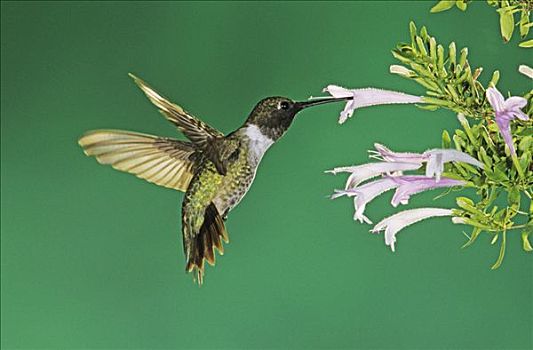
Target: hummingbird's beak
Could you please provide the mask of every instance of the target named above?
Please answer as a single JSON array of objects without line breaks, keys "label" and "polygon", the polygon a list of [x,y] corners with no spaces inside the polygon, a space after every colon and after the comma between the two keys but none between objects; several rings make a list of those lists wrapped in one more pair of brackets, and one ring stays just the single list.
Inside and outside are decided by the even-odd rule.
[{"label": "hummingbird's beak", "polygon": [[308,107],[324,104],[334,102],[344,101],[348,100],[352,100],[354,98],[351,96],[347,97],[335,98],[327,98],[315,99],[307,101],[297,102],[295,103],[295,107],[298,111]]}]

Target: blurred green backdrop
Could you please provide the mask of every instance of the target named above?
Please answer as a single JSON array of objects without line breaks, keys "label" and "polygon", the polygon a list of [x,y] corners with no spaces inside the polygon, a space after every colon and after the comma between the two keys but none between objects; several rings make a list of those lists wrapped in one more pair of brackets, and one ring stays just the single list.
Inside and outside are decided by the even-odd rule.
[{"label": "blurred green backdrop", "polygon": [[[390,50],[397,42],[408,40],[408,21],[428,25],[430,33],[443,43],[456,40],[459,47],[469,46],[472,64],[485,67],[484,82],[497,67],[501,72],[501,91],[524,92],[531,83],[517,72],[517,65],[531,61],[531,55],[517,47],[517,36],[506,46],[499,37],[497,13],[483,3],[473,3],[465,14],[457,10],[430,16],[431,2],[265,3],[1,2],[1,186],[2,206],[1,343],[3,348],[476,348],[532,348],[532,260],[522,250],[518,232],[510,235],[506,259],[498,271],[489,270],[499,251],[485,235],[467,251],[459,248],[465,241],[461,228],[445,218],[419,223],[400,233],[396,254],[384,246],[383,237],[367,233],[370,227],[353,223],[350,200],[329,201],[325,196],[344,183],[345,177],[323,174],[330,167],[364,162],[374,141],[382,142],[397,150],[421,151],[440,145],[440,131],[457,127],[455,116],[448,111],[426,112],[411,106],[388,106],[361,110],[342,127],[336,123],[341,106],[327,105],[302,114],[285,137],[265,156],[251,191],[227,221],[231,242],[215,268],[208,268],[205,285],[199,289],[185,273],[180,234],[181,193],[159,187],[106,167],[83,155],[76,140],[84,131],[97,128],[115,128],[175,136],[174,128],[161,117],[127,76],[127,72],[136,73],[163,93],[226,133],[238,127],[258,100],[269,95],[286,95],[299,100],[317,94],[329,82],[352,87],[375,86],[423,95],[421,87],[389,74]],[[394,212],[389,194],[371,203],[367,213],[375,220]],[[436,192],[414,197],[409,207],[453,205],[453,196],[432,202]]]}]

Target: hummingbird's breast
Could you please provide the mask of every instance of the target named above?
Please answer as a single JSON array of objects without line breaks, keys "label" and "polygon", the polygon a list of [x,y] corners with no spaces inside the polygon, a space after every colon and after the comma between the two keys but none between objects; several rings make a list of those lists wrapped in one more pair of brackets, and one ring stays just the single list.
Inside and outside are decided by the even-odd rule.
[{"label": "hummingbird's breast", "polygon": [[211,161],[205,157],[201,160],[186,192],[182,207],[184,215],[195,219],[189,219],[195,230],[199,230],[203,220],[203,214],[206,207],[213,202],[221,216],[226,216],[244,197],[253,182],[259,164],[264,154],[273,143],[271,139],[263,135],[255,125],[249,125],[238,130],[229,137],[239,141],[238,156],[228,164],[225,175],[221,175]]},{"label": "hummingbird's breast", "polygon": [[238,157],[228,168],[228,172],[222,179],[217,196],[213,200],[214,204],[222,215],[226,215],[230,211],[239,203],[248,191],[252,184],[259,164],[264,154],[275,141],[262,134],[258,127],[254,125],[248,125],[238,130],[234,135],[240,139],[241,143]]}]

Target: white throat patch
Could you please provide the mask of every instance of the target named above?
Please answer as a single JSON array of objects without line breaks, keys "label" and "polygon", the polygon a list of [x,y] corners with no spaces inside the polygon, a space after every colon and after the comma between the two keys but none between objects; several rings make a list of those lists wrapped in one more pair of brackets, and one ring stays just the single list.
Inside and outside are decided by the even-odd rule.
[{"label": "white throat patch", "polygon": [[274,142],[272,139],[263,134],[257,126],[252,124],[252,125],[247,126],[244,130],[245,135],[249,138],[249,152],[251,159],[256,161],[258,163],[261,159],[266,151]]}]

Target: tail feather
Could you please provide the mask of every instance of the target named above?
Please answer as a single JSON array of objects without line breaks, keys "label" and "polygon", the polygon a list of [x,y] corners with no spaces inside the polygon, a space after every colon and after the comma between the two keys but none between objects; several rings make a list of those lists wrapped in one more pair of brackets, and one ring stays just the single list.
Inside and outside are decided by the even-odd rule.
[{"label": "tail feather", "polygon": [[185,242],[186,253],[188,258],[186,268],[186,272],[196,271],[198,284],[202,284],[203,280],[205,260],[212,266],[215,264],[215,256],[214,249],[216,248],[222,256],[224,251],[222,246],[221,239],[228,243],[228,236],[222,219],[215,205],[212,203],[205,209],[204,220],[200,230],[189,242]]}]

